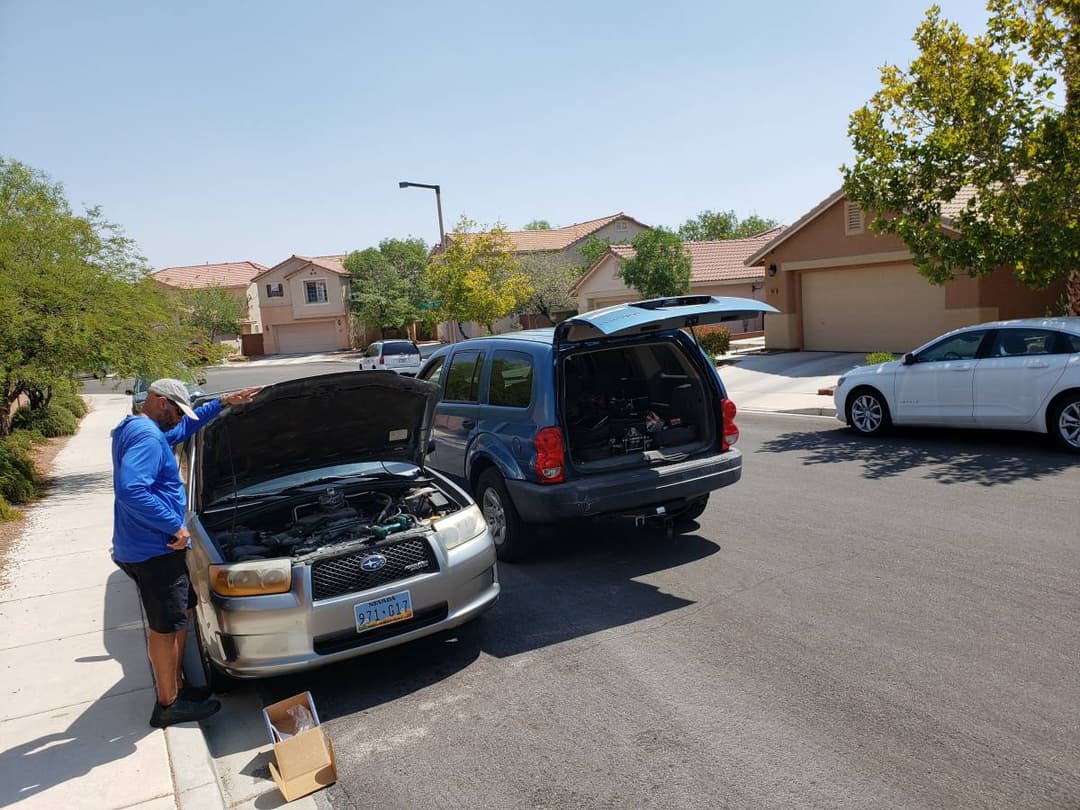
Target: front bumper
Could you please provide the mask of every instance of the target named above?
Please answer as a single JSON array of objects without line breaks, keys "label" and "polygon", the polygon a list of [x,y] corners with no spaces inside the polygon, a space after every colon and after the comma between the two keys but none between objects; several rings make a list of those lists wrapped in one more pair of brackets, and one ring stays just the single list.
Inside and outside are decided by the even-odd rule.
[{"label": "front bumper", "polygon": [[[224,672],[236,678],[268,677],[307,670],[412,641],[468,622],[493,605],[501,594],[490,533],[486,532],[447,553],[435,542],[440,571],[419,575],[360,592],[347,594],[315,602],[311,597],[310,566],[295,565],[293,587],[289,593],[254,597],[226,598],[213,595],[199,605],[201,629],[211,661]],[[392,624],[363,633],[356,632],[354,605],[406,590],[410,592],[414,618],[396,625]]]},{"label": "front bumper", "polygon": [[741,476],[742,455],[737,449],[660,466],[592,474],[554,485],[543,485],[521,480],[506,480],[506,485],[519,515],[527,522],[540,523],[610,514],[655,514],[656,507],[668,504],[678,505],[739,481]]}]

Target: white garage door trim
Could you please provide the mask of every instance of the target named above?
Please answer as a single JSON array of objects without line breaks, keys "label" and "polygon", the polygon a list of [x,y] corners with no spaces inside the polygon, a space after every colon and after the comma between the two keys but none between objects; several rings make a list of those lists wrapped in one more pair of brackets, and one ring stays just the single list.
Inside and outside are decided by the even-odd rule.
[{"label": "white garage door trim", "polygon": [[801,272],[803,343],[804,350],[859,352],[882,351],[907,352],[944,331],[945,287],[930,284],[912,265],[892,265]]},{"label": "white garage door trim", "polygon": [[330,351],[338,349],[338,333],[334,320],[314,323],[284,325],[275,327],[278,354],[299,354],[323,351]]}]

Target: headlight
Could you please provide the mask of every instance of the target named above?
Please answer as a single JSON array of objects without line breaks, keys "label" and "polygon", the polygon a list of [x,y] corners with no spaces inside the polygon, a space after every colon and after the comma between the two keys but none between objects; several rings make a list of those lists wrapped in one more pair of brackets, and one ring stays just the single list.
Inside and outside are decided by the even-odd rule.
[{"label": "headlight", "polygon": [[476,505],[472,505],[432,524],[437,538],[444,548],[448,551],[459,546],[483,533],[486,528],[486,523],[480,510]]},{"label": "headlight", "polygon": [[846,379],[846,377],[844,376],[840,376],[837,381],[836,386],[838,387],[843,385]]},{"label": "headlight", "polygon": [[210,564],[210,582],[212,590],[219,595],[229,597],[274,594],[288,592],[291,586],[291,560],[286,558],[281,559],[259,560],[224,565]]}]

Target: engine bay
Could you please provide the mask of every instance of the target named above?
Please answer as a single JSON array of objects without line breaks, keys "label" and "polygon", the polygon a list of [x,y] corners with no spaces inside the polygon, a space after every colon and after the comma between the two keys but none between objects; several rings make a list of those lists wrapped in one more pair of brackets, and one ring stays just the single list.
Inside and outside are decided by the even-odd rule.
[{"label": "engine bay", "polygon": [[424,528],[434,521],[457,511],[461,507],[433,484],[406,487],[366,489],[351,492],[332,486],[290,499],[287,504],[273,503],[232,514],[216,529],[203,522],[226,562],[240,562],[281,557],[303,558],[343,546],[353,546],[377,542],[393,534]]}]

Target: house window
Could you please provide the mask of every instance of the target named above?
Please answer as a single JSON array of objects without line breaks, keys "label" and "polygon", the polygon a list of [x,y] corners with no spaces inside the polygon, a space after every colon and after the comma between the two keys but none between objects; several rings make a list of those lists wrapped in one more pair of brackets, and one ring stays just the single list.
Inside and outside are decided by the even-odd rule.
[{"label": "house window", "polygon": [[328,303],[328,298],[326,282],[321,280],[315,281],[305,281],[305,297],[306,303],[311,304]]},{"label": "house window", "polygon": [[284,287],[282,283],[266,283],[266,292],[267,298],[284,297]]},{"label": "house window", "polygon": [[845,235],[856,235],[864,233],[864,217],[863,212],[856,203],[849,202],[845,202]]},{"label": "house window", "polygon": [[614,224],[614,231],[626,231],[628,228],[628,224],[623,221],[619,221]]}]

